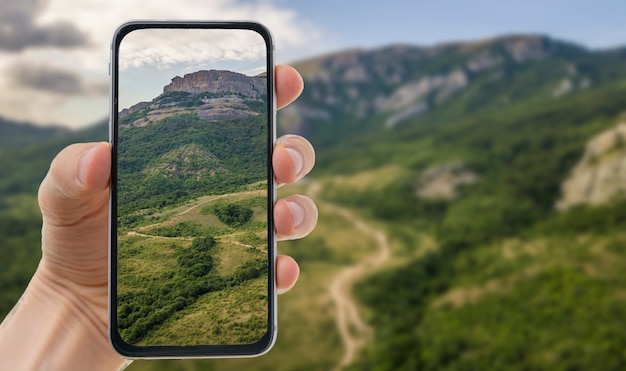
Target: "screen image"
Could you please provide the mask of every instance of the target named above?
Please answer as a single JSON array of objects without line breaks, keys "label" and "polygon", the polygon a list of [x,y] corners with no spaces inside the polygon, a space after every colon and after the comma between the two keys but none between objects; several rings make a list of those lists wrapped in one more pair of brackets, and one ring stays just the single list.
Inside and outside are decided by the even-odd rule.
[{"label": "screen image", "polygon": [[125,342],[134,346],[179,346],[251,344],[259,341],[270,329],[269,282],[272,235],[268,215],[273,184],[268,162],[273,133],[271,127],[271,101],[267,81],[269,63],[266,41],[258,32],[245,29],[171,29],[147,28],[130,31],[120,42],[117,63],[118,100],[116,158],[116,234],[117,241],[115,282],[117,331]]}]

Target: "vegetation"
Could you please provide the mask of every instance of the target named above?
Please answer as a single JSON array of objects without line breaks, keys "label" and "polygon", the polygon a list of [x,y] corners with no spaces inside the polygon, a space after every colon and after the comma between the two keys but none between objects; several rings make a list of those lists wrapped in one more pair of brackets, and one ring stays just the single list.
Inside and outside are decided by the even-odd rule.
[{"label": "vegetation", "polygon": [[[389,264],[356,284],[354,294],[374,333],[349,370],[419,369],[432,370],[624,369],[626,340],[623,331],[626,252],[626,202],[619,198],[600,206],[583,206],[559,213],[554,208],[562,183],[581,156],[589,138],[623,120],[623,97],[626,92],[623,50],[592,52],[554,42],[547,57],[522,63],[510,59],[483,74],[466,69],[467,60],[485,51],[503,52],[505,46],[487,43],[477,49],[441,48],[434,56],[402,57],[393,51],[361,57],[373,78],[365,84],[337,79],[309,81],[300,103],[305,109],[300,129],[312,139],[318,155],[314,176],[321,185],[319,229],[308,239],[283,243],[280,250],[297,258],[303,270],[298,288],[281,300],[281,328],[277,349],[268,356],[250,361],[189,361],[185,363],[135,362],[133,369],[205,368],[210,369],[333,369],[341,356],[342,346],[334,320],[334,305],[328,295],[328,286],[341,270],[371,253],[371,237],[343,222],[328,204],[343,206],[386,231],[393,250]],[[149,127],[188,132],[181,140],[200,155],[186,169],[199,175],[185,181],[159,170],[166,159],[179,158],[176,144],[164,139],[154,152],[145,148],[124,155],[127,218],[120,223],[125,232],[136,232],[121,237],[127,272],[151,272],[126,281],[120,291],[128,305],[120,309],[125,335],[139,342],[171,341],[167,334],[185,332],[196,338],[200,332],[226,342],[224,335],[251,328],[261,331],[259,318],[240,313],[245,295],[253,308],[264,300],[258,289],[266,282],[261,249],[255,248],[263,242],[263,228],[257,219],[267,199],[244,194],[255,181],[264,180],[264,167],[254,166],[245,143],[224,143],[194,115],[178,115],[141,128],[129,128],[120,139],[141,146],[151,134]],[[47,143],[44,147],[18,150],[15,156],[0,156],[0,192],[11,196],[1,200],[0,225],[0,265],[2,314],[8,311],[27,282],[39,257],[39,221],[34,195],[52,155],[59,148]],[[424,115],[408,117],[390,130],[382,124],[392,113],[375,111],[369,103],[399,87],[385,76],[400,76],[401,82],[415,82],[429,74],[446,74],[457,67],[468,72],[469,86],[449,99],[437,100],[436,93],[425,98],[431,107]],[[481,181],[459,188],[457,198],[428,200],[418,197],[419,177],[426,169],[461,160]],[[209,193],[223,196],[177,217],[187,203]],[[552,95],[561,80],[571,78],[576,89],[561,98]],[[187,101],[189,95],[164,95],[162,104]],[[221,169],[239,175],[246,188],[229,182]],[[225,132],[237,133],[237,119],[223,123]],[[261,130],[244,134],[250,143],[263,137]],[[389,176],[376,174],[392,165],[399,170]],[[199,322],[192,317],[198,311],[212,315]],[[236,251],[238,258],[228,262],[225,251]],[[242,154],[237,161],[227,158],[231,150]],[[203,168],[214,170],[211,177],[198,172]],[[224,318],[236,318],[229,329]],[[155,300],[131,299],[140,294]],[[252,109],[258,102],[245,102]]]},{"label": "vegetation", "polygon": [[[266,154],[267,128],[262,115],[245,120],[230,119],[211,126],[193,114],[181,114],[165,118],[161,122],[142,127],[136,127],[120,130],[118,158],[119,164],[119,192],[120,214],[129,216],[134,210],[149,209],[157,210],[166,206],[180,203],[205,194],[218,194],[240,191],[243,186],[266,178],[267,158]],[[167,154],[183,146],[192,144],[206,152],[206,157],[194,156],[194,165],[189,165],[187,156],[178,157],[179,166],[187,166],[183,172],[184,176],[150,170],[152,169],[168,169]]]},{"label": "vegetation", "polygon": [[[243,225],[251,219],[253,213],[252,209],[236,204],[215,204],[211,209],[212,213],[213,213],[218,217],[220,221],[232,227],[238,227]],[[208,210],[206,208],[201,211]]]},{"label": "vegetation", "polygon": [[[229,277],[220,276],[213,272],[214,263],[212,251],[218,243],[211,237],[195,238],[189,247],[184,247],[179,244],[172,244],[169,249],[173,250],[172,258],[176,260],[176,267],[148,280],[142,279],[142,274],[132,267],[142,260],[151,259],[144,255],[140,260],[133,247],[138,243],[147,243],[143,240],[129,241],[120,244],[120,270],[125,273],[120,283],[120,290],[118,306],[118,322],[121,336],[128,342],[135,344],[146,344],[144,339],[174,315],[194,303],[203,295],[243,284],[247,281],[267,274],[267,259],[259,258],[246,262]],[[246,332],[245,336],[260,337],[267,328],[255,326],[256,336]],[[183,344],[188,335],[180,334],[184,337],[175,339],[178,343]],[[132,253],[134,260],[129,260],[122,255]],[[204,344],[215,344],[209,336]]]},{"label": "vegetation", "polygon": [[[560,194],[560,185],[581,155],[586,141],[597,132],[614,124],[620,110],[611,97],[624,91],[622,86],[572,96],[571,100],[508,109],[505,113],[484,114],[438,127],[408,126],[400,131],[404,139],[428,132],[430,143],[411,142],[420,159],[404,161],[416,174],[381,189],[372,187],[356,192],[346,189],[329,193],[336,202],[343,201],[384,222],[411,224],[437,237],[439,248],[399,269],[379,273],[356,285],[356,294],[371,311],[370,320],[376,329],[376,342],[367,348],[352,369],[550,369],[557,368],[586,369],[602,364],[603,369],[620,369],[626,358],[614,349],[626,346],[626,338],[611,328],[618,328],[624,309],[620,296],[624,286],[624,277],[617,268],[599,272],[609,258],[618,266],[626,262],[622,231],[626,225],[623,200],[599,207],[584,206],[560,214],[553,209]],[[428,165],[451,160],[450,154],[463,158],[481,177],[481,182],[461,190],[458,199],[429,201],[417,198],[414,178]],[[512,244],[512,257],[503,257],[503,250]],[[617,246],[607,258],[603,246]],[[379,147],[379,157],[392,149]]]},{"label": "vegetation", "polygon": [[216,233],[217,232],[215,228],[207,227],[192,221],[185,221],[175,224],[161,225],[147,229],[147,234],[151,235],[169,237],[200,237]]},{"label": "vegetation", "polygon": [[[234,268],[229,270],[234,256],[224,255],[216,239],[221,238],[225,243],[244,244],[236,239],[240,235],[248,241],[266,228],[264,223],[250,223],[256,210],[243,205],[257,206],[259,197],[249,200],[240,192],[249,189],[250,185],[266,180],[268,131],[266,120],[266,104],[253,104],[259,114],[245,119],[224,119],[217,122],[207,122],[190,108],[202,105],[206,99],[219,98],[226,94],[168,92],[156,98],[145,107],[123,118],[120,126],[117,150],[118,172],[118,226],[119,230],[118,325],[122,338],[131,344],[154,345],[231,344],[258,340],[267,330],[267,286],[262,286],[252,297],[263,296],[264,302],[244,314],[253,322],[241,323],[233,319],[232,326],[243,326],[226,334],[212,331],[195,338],[185,332],[173,336],[164,333],[165,328],[183,323],[186,315],[211,321],[211,314],[202,312],[195,304],[201,297],[218,292],[237,296],[246,291],[248,281],[268,276],[267,255],[253,247]],[[198,216],[208,214],[190,207],[180,214],[168,212],[198,197],[221,195],[217,200],[228,195],[244,199],[236,203],[212,202],[201,210],[209,210],[220,220],[218,225]],[[154,122],[147,117],[153,110],[168,107],[177,108],[176,113]],[[149,124],[140,126],[126,125],[140,119]],[[171,241],[169,246],[163,247],[163,240]],[[153,267],[148,270],[142,269],[147,263]],[[132,228],[141,228],[140,233]]]}]

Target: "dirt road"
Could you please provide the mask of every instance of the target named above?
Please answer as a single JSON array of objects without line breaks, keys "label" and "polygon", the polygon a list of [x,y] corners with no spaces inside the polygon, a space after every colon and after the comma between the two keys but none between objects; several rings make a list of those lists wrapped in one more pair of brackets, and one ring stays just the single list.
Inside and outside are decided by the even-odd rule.
[{"label": "dirt road", "polygon": [[389,258],[390,249],[387,237],[385,233],[368,224],[350,210],[315,198],[321,187],[320,183],[316,182],[311,184],[307,192],[311,198],[316,199],[316,203],[328,210],[341,216],[351,223],[355,228],[374,239],[376,243],[376,252],[351,266],[343,268],[331,282],[329,289],[331,297],[336,306],[336,322],[344,348],[344,354],[335,368],[339,370],[350,364],[356,356],[360,348],[372,339],[373,331],[365,322],[358,311],[357,305],[351,293],[354,283],[358,281],[384,263]]},{"label": "dirt road", "polygon": [[166,239],[179,240],[192,240],[195,238],[191,237],[171,237],[165,236],[151,235],[142,233],[135,231],[130,231],[126,234],[129,236],[138,236],[150,238]]},{"label": "dirt road", "polygon": [[183,211],[175,215],[179,216],[183,215],[200,206],[216,200],[236,195],[244,195],[257,194],[262,195],[266,194],[266,191],[262,190],[257,190],[253,191],[248,191],[233,193],[224,194],[216,196],[198,203],[194,205],[189,207]]}]

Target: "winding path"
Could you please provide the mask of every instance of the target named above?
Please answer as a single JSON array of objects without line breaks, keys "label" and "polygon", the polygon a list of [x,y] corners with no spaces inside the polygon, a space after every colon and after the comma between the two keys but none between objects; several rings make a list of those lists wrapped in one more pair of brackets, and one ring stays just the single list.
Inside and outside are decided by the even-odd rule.
[{"label": "winding path", "polygon": [[[346,219],[358,230],[371,237],[376,241],[376,252],[353,265],[343,268],[332,280],[329,288],[331,297],[336,306],[336,324],[345,349],[343,355],[335,369],[339,370],[350,364],[355,358],[360,348],[372,339],[373,331],[369,325],[365,323],[358,311],[357,305],[351,293],[354,283],[370,273],[376,268],[381,266],[390,256],[390,249],[387,237],[385,233],[368,224],[348,209],[316,199],[317,204],[326,208]],[[321,186],[319,182],[313,182],[308,190],[309,196],[315,199]]]},{"label": "winding path", "polygon": [[175,215],[179,216],[183,215],[200,206],[213,201],[227,197],[237,195],[246,195],[258,193],[259,194],[263,194],[267,193],[263,190],[255,190],[253,191],[248,191],[233,193],[224,194],[216,196],[200,202],[192,206],[191,206],[185,210]]},{"label": "winding path", "polygon": [[164,239],[183,240],[192,240],[195,238],[191,237],[173,237],[165,236],[151,235],[142,233],[135,231],[130,231],[126,234],[129,236],[138,236],[150,238]]}]

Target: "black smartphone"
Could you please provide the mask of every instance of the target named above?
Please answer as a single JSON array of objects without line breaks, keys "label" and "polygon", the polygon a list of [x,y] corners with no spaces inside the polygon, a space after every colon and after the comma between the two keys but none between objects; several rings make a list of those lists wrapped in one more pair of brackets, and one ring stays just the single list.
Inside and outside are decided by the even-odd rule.
[{"label": "black smartphone", "polygon": [[268,352],[276,339],[275,238],[272,215],[276,189],[271,164],[272,150],[275,139],[275,113],[273,44],[269,30],[256,22],[134,21],[122,25],[113,36],[111,56],[111,114],[110,137],[112,152],[110,212],[110,246],[109,331],[112,344],[119,353],[128,358],[173,358],[254,356]]}]

